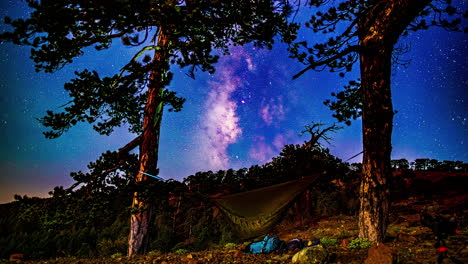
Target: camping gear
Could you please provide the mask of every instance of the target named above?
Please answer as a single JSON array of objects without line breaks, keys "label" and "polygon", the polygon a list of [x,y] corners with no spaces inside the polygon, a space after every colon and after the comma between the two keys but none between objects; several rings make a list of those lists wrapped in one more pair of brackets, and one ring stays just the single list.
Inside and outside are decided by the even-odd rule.
[{"label": "camping gear", "polygon": [[312,240],[308,241],[307,246],[314,246],[320,244],[320,240],[317,238],[313,238]]},{"label": "camping gear", "polygon": [[273,235],[269,235],[271,236],[266,236],[264,239],[265,243],[265,247],[264,248],[263,253],[267,254],[275,251],[279,249],[281,244],[281,240],[277,237]]},{"label": "camping gear", "polygon": [[306,247],[300,251],[295,254],[292,259],[292,263],[307,264],[313,264],[328,263],[327,260],[329,260],[329,253],[326,248],[325,248],[321,245],[317,245],[310,247]]},{"label": "camping gear", "polygon": [[273,235],[266,235],[262,241],[254,242],[248,245],[244,250],[245,253],[256,254],[268,254],[273,252],[279,250],[282,244],[282,241],[277,237]]},{"label": "camping gear", "polygon": [[218,197],[209,197],[221,210],[228,218],[233,225],[234,229],[240,237],[245,239],[254,237],[263,234],[268,233],[273,226],[290,203],[300,194],[308,188],[321,174],[314,175],[291,181],[253,190],[235,194]]},{"label": "camping gear", "polygon": [[160,177],[156,176],[155,176],[145,172],[141,171],[138,171],[141,173],[148,176],[155,178],[159,180],[163,181],[165,180]]},{"label": "camping gear", "polygon": [[286,247],[285,250],[290,252],[295,250],[298,249],[302,249],[304,247],[304,243],[303,243],[302,239],[296,238],[286,243]]}]

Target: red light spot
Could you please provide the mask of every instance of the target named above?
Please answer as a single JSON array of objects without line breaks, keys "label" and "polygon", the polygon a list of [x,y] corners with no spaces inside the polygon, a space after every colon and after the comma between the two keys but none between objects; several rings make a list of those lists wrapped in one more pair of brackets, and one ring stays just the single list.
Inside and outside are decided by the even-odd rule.
[{"label": "red light spot", "polygon": [[457,229],[455,229],[455,233],[458,233],[460,231]]},{"label": "red light spot", "polygon": [[436,250],[441,253],[448,251],[447,250],[449,249],[446,247],[440,247]]}]

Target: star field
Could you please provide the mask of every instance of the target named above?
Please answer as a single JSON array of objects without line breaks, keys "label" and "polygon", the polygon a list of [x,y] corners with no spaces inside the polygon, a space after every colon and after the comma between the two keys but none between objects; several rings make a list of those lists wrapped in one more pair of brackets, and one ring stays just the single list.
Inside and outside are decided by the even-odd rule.
[{"label": "star field", "polygon": [[[304,67],[289,57],[284,45],[277,43],[271,51],[255,48],[250,45],[233,48],[231,56],[221,58],[215,74],[199,73],[195,80],[187,77],[185,69],[172,68],[175,76],[170,88],[187,100],[181,113],[164,113],[162,128],[159,165],[161,177],[180,180],[198,171],[248,167],[255,164],[263,164],[279,153],[284,144],[299,144],[308,138],[297,136],[306,124],[315,121],[330,124],[335,121],[322,101],[330,98],[330,92],[339,91],[348,81],[358,78],[357,68],[344,78],[329,72],[309,72],[293,82],[292,76]],[[0,202],[12,201],[14,194],[46,196],[57,185],[69,186],[73,183],[68,173],[86,169],[86,165],[107,150],[117,150],[135,137],[123,127],[118,129],[109,137],[98,135],[88,124],[79,124],[57,140],[47,140],[41,133],[46,130],[35,119],[43,116],[48,109],[59,111],[59,106],[69,101],[62,85],[73,77],[73,71],[88,68],[97,70],[103,76],[115,73],[132,57],[135,51],[115,43],[111,49],[100,52],[87,49],[85,55],[55,74],[36,73],[29,57],[29,48],[2,43],[0,47],[0,88],[3,92],[0,99]],[[397,65],[393,66],[392,87],[394,109],[398,111],[394,119],[393,146],[393,158],[405,158],[411,161],[417,158],[434,158],[440,160],[457,160],[468,161],[467,141],[468,129],[468,88],[467,34],[448,32],[437,27],[425,31],[415,32],[400,40],[399,44],[410,45],[410,50],[401,56],[400,60],[411,61],[407,67]],[[344,160],[360,152],[362,148],[360,120],[355,120],[352,125],[332,135],[331,153]],[[27,12],[18,1],[10,1],[0,4],[0,16],[27,17]],[[303,39],[312,39],[312,33],[308,32]],[[359,162],[362,156],[358,156],[350,162]],[[2,23],[0,32],[7,30]]]}]

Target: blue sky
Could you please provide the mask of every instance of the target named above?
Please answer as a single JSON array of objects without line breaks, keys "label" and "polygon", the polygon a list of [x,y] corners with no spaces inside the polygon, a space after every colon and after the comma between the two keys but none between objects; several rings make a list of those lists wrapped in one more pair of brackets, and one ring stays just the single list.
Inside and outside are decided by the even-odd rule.
[{"label": "blue sky", "polygon": [[[217,65],[215,74],[199,73],[195,80],[188,77],[184,69],[172,68],[175,76],[170,88],[188,100],[180,113],[164,113],[162,129],[159,166],[161,177],[180,180],[198,171],[248,167],[255,164],[263,164],[278,154],[284,144],[301,143],[308,138],[297,136],[306,123],[314,121],[330,124],[334,122],[331,111],[321,102],[330,98],[330,92],[337,91],[350,80],[357,78],[359,72],[355,71],[343,78],[328,72],[308,72],[294,82],[291,77],[304,67],[289,57],[285,46],[277,43],[272,50],[256,49],[250,45],[233,48],[231,56],[223,57]],[[55,74],[36,73],[29,57],[29,47],[20,47],[7,43],[0,43],[0,87],[3,92],[0,97],[0,203],[11,201],[14,194],[45,196],[55,186],[72,184],[69,172],[81,170],[85,172],[87,163],[95,160],[103,152],[120,148],[135,137],[122,127],[108,137],[98,135],[88,124],[80,124],[58,139],[48,140],[41,133],[46,130],[34,119],[43,116],[48,109],[58,111],[60,106],[68,101],[68,95],[63,89],[63,84],[72,78],[74,70],[95,69],[103,76],[114,74],[132,57],[136,51],[116,43],[108,50],[97,52],[90,49],[73,63]],[[468,39],[465,34],[450,32],[437,28],[414,33],[400,40],[400,44],[410,44],[411,50],[401,58],[411,61],[408,68],[394,66],[392,80],[393,105],[397,113],[394,120],[393,145],[393,158],[429,158],[468,161],[468,122],[467,92],[468,77],[466,52]],[[362,151],[361,123],[358,119],[353,125],[335,133],[330,148],[333,154],[344,160]],[[0,4],[0,16],[8,15],[14,18],[28,15],[21,2],[9,1]],[[310,31],[300,37],[306,39],[315,38]],[[0,32],[7,28],[2,23]],[[360,155],[352,161],[361,161]]]}]

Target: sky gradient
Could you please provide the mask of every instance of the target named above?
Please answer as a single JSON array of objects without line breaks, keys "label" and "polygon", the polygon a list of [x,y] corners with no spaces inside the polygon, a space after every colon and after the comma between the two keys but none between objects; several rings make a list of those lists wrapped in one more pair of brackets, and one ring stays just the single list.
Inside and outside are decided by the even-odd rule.
[{"label": "sky gradient", "polygon": [[[277,43],[272,50],[258,49],[250,45],[232,48],[232,56],[221,57],[215,74],[198,73],[195,80],[187,77],[185,69],[171,68],[175,75],[170,88],[187,100],[181,113],[164,113],[161,135],[159,168],[161,177],[180,180],[198,171],[248,167],[255,164],[263,164],[278,154],[285,144],[301,143],[309,138],[297,136],[304,126],[312,121],[330,124],[335,122],[330,111],[322,102],[331,98],[330,93],[338,91],[349,81],[358,78],[358,65],[344,79],[333,73],[309,71],[294,82],[291,77],[304,67],[289,57],[285,46]],[[117,150],[135,137],[122,127],[108,137],[99,135],[87,124],[79,124],[58,139],[48,140],[41,133],[46,130],[35,119],[44,116],[46,110],[60,111],[59,106],[69,101],[62,85],[73,77],[73,72],[87,68],[96,70],[103,76],[114,74],[134,55],[135,49],[124,47],[117,41],[109,50],[99,52],[89,49],[71,65],[54,74],[36,73],[29,57],[29,47],[20,47],[7,43],[0,43],[0,88],[3,92],[0,96],[0,203],[13,201],[13,195],[44,196],[55,186],[70,186],[73,182],[69,174],[74,171],[86,171],[86,165],[107,150]],[[411,62],[408,67],[397,66],[393,67],[392,84],[393,103],[395,110],[392,158],[405,158],[411,161],[417,158],[434,158],[440,160],[460,160],[468,163],[468,93],[467,34],[448,32],[439,28],[431,28],[400,39],[399,44],[408,44],[412,49],[400,58]],[[361,122],[357,120],[332,136],[331,153],[344,160],[362,151]],[[7,15],[15,18],[27,16],[27,9],[18,1],[2,1],[0,5],[0,17]],[[306,31],[301,37],[312,42],[321,38]],[[362,156],[358,156],[350,162],[360,162]],[[7,29],[5,25],[0,24],[0,33]],[[463,2],[459,2],[461,9],[466,10]]]}]

